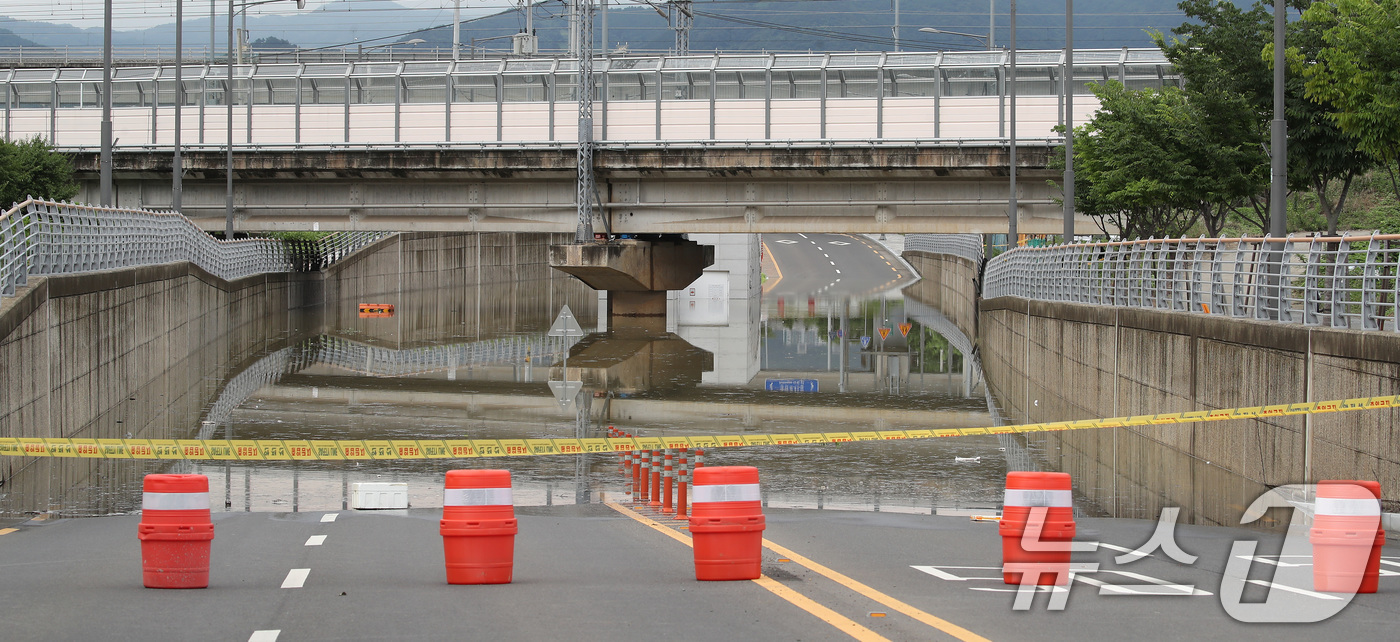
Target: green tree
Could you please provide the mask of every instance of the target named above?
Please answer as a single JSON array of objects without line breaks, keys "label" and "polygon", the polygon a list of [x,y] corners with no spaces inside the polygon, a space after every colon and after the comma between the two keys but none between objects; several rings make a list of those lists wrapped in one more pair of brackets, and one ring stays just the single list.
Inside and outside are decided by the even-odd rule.
[{"label": "green tree", "polygon": [[1129,90],[1117,81],[1091,86],[1102,105],[1091,121],[1076,129],[1076,208],[1095,219],[1107,235],[1116,232],[1125,238],[1172,237],[1182,236],[1199,222],[1204,222],[1208,235],[1219,235],[1229,210],[1220,203],[1234,202],[1254,185],[1233,169],[1241,163],[1239,149],[1215,142],[1202,114],[1183,91],[1177,88]]},{"label": "green tree", "polygon": [[282,38],[270,36],[269,37],[260,38],[249,43],[249,48],[258,51],[287,52],[296,50],[297,46],[291,42]]},{"label": "green tree", "polygon": [[[1325,26],[1315,22],[1300,20],[1289,23],[1287,37],[1288,72],[1286,76],[1285,105],[1289,139],[1288,158],[1289,187],[1296,190],[1311,189],[1317,200],[1329,235],[1337,232],[1339,219],[1356,178],[1366,173],[1374,164],[1371,158],[1358,148],[1358,141],[1340,128],[1329,113],[1329,109],[1308,96],[1305,71],[1315,65],[1326,46],[1324,36]],[[1272,71],[1273,45],[1271,41],[1266,45],[1261,58]]]},{"label": "green tree", "polygon": [[73,179],[73,169],[70,159],[65,155],[53,151],[44,140],[37,137],[16,142],[0,139],[0,209],[7,209],[14,203],[20,202],[31,196],[52,200],[67,200],[77,195],[80,186]]},{"label": "green tree", "polygon": [[1212,191],[1212,206],[1224,216],[1232,215],[1248,221],[1262,230],[1268,230],[1269,158],[1266,147],[1271,116],[1272,75],[1259,54],[1272,38],[1272,11],[1259,2],[1246,11],[1232,3],[1215,0],[1185,0],[1178,6],[1192,21],[1175,28],[1170,43],[1161,33],[1153,34],[1154,40],[1183,77],[1186,95],[1200,117],[1199,127],[1207,139],[1229,153],[1219,158],[1213,178],[1228,188]]},{"label": "green tree", "polygon": [[1400,200],[1400,186],[1396,173],[1400,166],[1400,0],[1331,0],[1312,4],[1303,15],[1303,19],[1321,29],[1324,45],[1317,54],[1315,63],[1303,68],[1307,95],[1327,107],[1329,116],[1341,130],[1356,140],[1357,148],[1385,167],[1391,179],[1391,187]]}]

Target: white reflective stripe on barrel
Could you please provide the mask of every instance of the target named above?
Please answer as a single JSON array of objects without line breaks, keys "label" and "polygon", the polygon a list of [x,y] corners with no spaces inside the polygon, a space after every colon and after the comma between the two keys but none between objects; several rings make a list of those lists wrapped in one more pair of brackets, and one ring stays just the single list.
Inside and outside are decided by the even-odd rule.
[{"label": "white reflective stripe on barrel", "polygon": [[1072,502],[1071,490],[1009,489],[1005,489],[1003,506],[1028,507],[1072,507]]},{"label": "white reflective stripe on barrel", "polygon": [[512,488],[472,488],[470,489],[444,489],[444,506],[472,506],[495,505],[513,505]]},{"label": "white reflective stripe on barrel", "polygon": [[183,493],[163,493],[147,492],[143,494],[142,510],[210,510],[209,492]]},{"label": "white reflective stripe on barrel", "polygon": [[1320,497],[1316,499],[1315,515],[1324,516],[1380,516],[1381,512],[1378,499],[1344,498],[1324,498]]},{"label": "white reflective stripe on barrel", "polygon": [[761,497],[759,483],[748,484],[693,485],[691,503],[742,501],[759,501]]}]

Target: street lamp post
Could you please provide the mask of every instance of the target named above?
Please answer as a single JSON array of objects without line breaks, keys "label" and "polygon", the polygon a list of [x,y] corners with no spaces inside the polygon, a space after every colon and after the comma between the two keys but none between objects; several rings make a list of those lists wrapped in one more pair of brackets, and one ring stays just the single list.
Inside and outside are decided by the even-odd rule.
[{"label": "street lamp post", "polygon": [[175,104],[172,168],[172,210],[179,213],[182,209],[182,158],[181,131],[182,125],[183,91],[182,68],[183,0],[176,0],[175,67],[175,79],[176,89],[174,99]]},{"label": "street lamp post", "polygon": [[976,40],[991,49],[990,40],[990,36],[985,36],[977,34],[953,31],[938,29],[929,27],[919,28],[918,32],[941,34],[953,35],[971,38]]},{"label": "street lamp post", "polygon": [[1010,40],[1008,68],[1009,66],[1008,91],[1010,96],[1009,161],[1010,192],[1008,206],[1008,243],[1018,243],[1017,172],[1016,81],[1016,0],[1010,0],[1009,36]]},{"label": "street lamp post", "polygon": [[358,51],[358,55],[362,57],[364,52],[382,48],[390,48],[390,57],[392,60],[392,48],[396,46],[414,46],[427,42],[423,39],[416,38],[409,41],[389,43],[367,47],[359,44]]},{"label": "street lamp post", "polygon": [[[226,116],[226,214],[225,239],[232,240],[234,231],[233,196],[233,117],[234,83],[233,79],[235,59],[234,52],[234,33],[233,22],[236,15],[236,8],[242,13],[252,7],[280,0],[261,0],[239,4],[234,0],[229,0],[227,31],[227,74],[225,92]],[[298,9],[304,8],[306,0],[295,0]],[[251,109],[251,99],[247,107]]]}]

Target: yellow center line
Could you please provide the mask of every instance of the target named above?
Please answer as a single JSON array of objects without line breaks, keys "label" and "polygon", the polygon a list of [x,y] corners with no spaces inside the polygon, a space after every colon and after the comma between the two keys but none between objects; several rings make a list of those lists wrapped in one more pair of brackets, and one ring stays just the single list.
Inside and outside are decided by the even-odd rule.
[{"label": "yellow center line", "polygon": [[0,535],[3,535],[15,532],[19,530],[16,528],[5,528],[0,530]]},{"label": "yellow center line", "polygon": [[763,542],[765,547],[872,600],[965,642],[990,642],[989,640],[949,621],[936,617],[862,583],[800,555],[765,538]]},{"label": "yellow center line", "polygon": [[[796,591],[762,574],[754,583],[783,599],[820,619],[857,640],[874,642],[883,641],[888,642],[888,639]],[[688,546],[693,547],[692,539],[670,527],[662,524],[615,502],[603,502],[607,506],[620,513],[652,528]]]},{"label": "yellow center line", "polygon": [[761,244],[766,255],[769,256],[772,261],[774,268],[777,273],[777,278],[767,285],[766,291],[771,291],[783,278],[782,272],[779,266],[775,254],[774,256],[770,249],[765,242],[761,243]]}]

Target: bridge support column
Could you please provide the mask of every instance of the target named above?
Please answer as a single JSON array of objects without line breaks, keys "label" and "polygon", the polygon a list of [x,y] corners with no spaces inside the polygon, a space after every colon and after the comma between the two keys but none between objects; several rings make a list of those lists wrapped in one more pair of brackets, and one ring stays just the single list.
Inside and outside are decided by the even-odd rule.
[{"label": "bridge support column", "polygon": [[632,328],[661,333],[666,332],[667,292],[684,288],[700,277],[704,269],[714,263],[714,248],[678,238],[663,238],[656,240],[633,240],[555,245],[550,248],[551,267],[573,275],[594,289],[608,291],[608,326],[610,330]]}]

